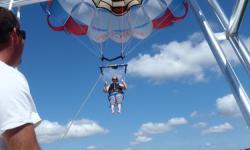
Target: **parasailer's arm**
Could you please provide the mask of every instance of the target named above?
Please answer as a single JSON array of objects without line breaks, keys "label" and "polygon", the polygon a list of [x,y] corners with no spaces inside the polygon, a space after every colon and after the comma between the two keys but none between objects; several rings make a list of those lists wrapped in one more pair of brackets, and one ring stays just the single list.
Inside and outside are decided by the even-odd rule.
[{"label": "parasailer's arm", "polygon": [[125,81],[123,80],[121,80],[121,85],[124,90],[127,90],[128,87]]},{"label": "parasailer's arm", "polygon": [[105,93],[108,93],[110,85],[107,83],[107,80],[104,85],[103,90]]}]

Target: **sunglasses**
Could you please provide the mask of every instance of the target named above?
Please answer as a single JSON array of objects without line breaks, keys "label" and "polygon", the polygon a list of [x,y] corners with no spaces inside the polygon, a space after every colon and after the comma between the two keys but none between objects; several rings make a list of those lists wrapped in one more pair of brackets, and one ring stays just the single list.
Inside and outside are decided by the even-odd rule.
[{"label": "sunglasses", "polygon": [[18,28],[17,32],[23,39],[24,41],[26,38],[26,32],[23,30],[19,30]]}]

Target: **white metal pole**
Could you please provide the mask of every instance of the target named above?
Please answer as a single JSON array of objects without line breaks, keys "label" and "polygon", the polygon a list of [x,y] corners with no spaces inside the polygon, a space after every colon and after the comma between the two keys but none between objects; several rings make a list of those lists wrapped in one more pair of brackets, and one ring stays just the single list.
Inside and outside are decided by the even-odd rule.
[{"label": "white metal pole", "polygon": [[12,10],[14,0],[10,0],[8,9],[11,10]]},{"label": "white metal pole", "polygon": [[222,49],[217,40],[203,13],[196,0],[189,0],[191,5],[191,7],[199,23],[203,33],[218,64],[221,70],[228,82],[232,90],[234,96],[240,109],[245,120],[250,130],[250,104],[249,99],[245,91],[237,77],[230,63],[223,52]]},{"label": "white metal pole", "polygon": [[[222,9],[218,3],[217,0],[208,0],[216,15],[226,33],[227,38],[232,46],[240,61],[241,62],[245,69],[248,73],[250,76],[250,52],[240,38],[239,38],[237,34],[230,34],[228,30],[229,25],[229,21]],[[240,14],[242,15],[240,16],[236,15],[239,17],[238,19],[236,18],[237,21],[236,22],[240,23],[242,18],[243,14],[244,11],[242,10]],[[245,0],[244,5],[247,5],[247,1],[246,2]],[[237,16],[233,17],[234,18]]]},{"label": "white metal pole", "polygon": [[[29,5],[43,2],[47,2],[49,0],[0,0],[0,1],[0,6],[2,7],[9,8],[10,10],[15,7]],[[1,2],[1,1],[5,1],[3,2]]]},{"label": "white metal pole", "polygon": [[21,17],[21,11],[20,13],[21,7],[18,7],[17,10],[17,17],[20,21]]},{"label": "white metal pole", "polygon": [[225,14],[218,3],[217,0],[208,0],[208,1],[212,7],[218,19],[221,23],[221,24],[225,31],[227,30],[229,22]]},{"label": "white metal pole", "polygon": [[243,15],[245,11],[248,1],[249,0],[237,0],[237,2],[235,8],[231,17],[230,20],[228,28],[228,33],[231,35],[237,34],[241,23],[242,21]]}]

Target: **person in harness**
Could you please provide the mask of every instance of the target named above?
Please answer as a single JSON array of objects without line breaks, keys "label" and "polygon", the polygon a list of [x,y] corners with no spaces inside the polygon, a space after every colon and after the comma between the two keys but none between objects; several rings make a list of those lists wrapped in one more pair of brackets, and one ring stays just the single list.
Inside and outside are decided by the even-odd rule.
[{"label": "person in harness", "polygon": [[124,92],[122,91],[127,89],[127,85],[125,81],[123,80],[122,79],[120,84],[118,78],[115,74],[112,78],[112,83],[110,84],[109,85],[106,81],[104,87],[104,92],[108,93],[108,98],[110,103],[111,111],[112,113],[116,112],[114,110],[116,105],[117,105],[118,111],[118,113],[121,113],[121,110],[123,98],[123,94]]}]

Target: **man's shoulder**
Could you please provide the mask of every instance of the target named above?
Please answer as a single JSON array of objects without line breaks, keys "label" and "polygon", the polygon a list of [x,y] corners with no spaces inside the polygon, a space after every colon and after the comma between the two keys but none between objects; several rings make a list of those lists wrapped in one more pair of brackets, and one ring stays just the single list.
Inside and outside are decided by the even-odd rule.
[{"label": "man's shoulder", "polygon": [[4,79],[17,80],[17,79],[21,80],[25,79],[25,78],[21,72],[17,69],[6,64],[0,61],[0,73],[1,71],[0,76],[3,80]]},{"label": "man's shoulder", "polygon": [[1,64],[0,62],[0,87],[5,88],[7,90],[9,88],[18,88],[22,87],[27,86],[27,82],[25,78],[22,73],[18,71],[18,70],[7,65]]}]

